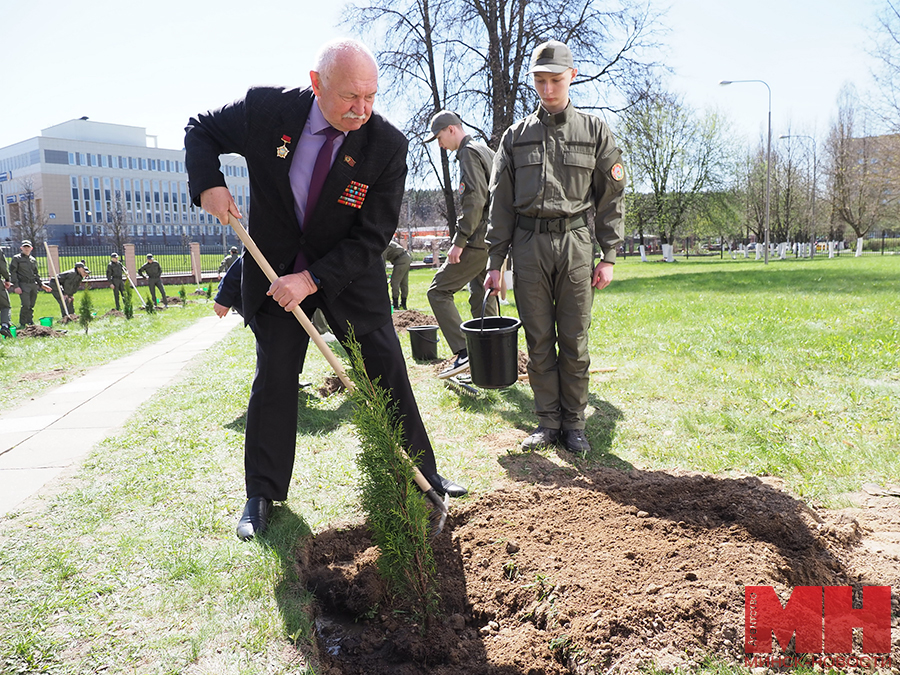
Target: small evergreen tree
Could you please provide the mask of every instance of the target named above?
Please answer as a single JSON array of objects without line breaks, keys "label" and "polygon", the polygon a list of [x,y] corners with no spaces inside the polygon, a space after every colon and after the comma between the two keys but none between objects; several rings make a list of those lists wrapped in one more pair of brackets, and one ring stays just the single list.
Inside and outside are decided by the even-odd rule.
[{"label": "small evergreen tree", "polygon": [[351,334],[349,353],[352,367],[349,376],[356,386],[350,397],[356,404],[353,418],[362,448],[356,460],[361,472],[361,502],[380,553],[377,568],[397,599],[407,602],[412,612],[427,620],[437,611],[438,598],[435,586],[435,562],[430,540],[431,529],[426,501],[414,481],[412,464],[404,448],[403,437],[396,407],[385,390],[366,375],[359,346]]},{"label": "small evergreen tree", "polygon": [[186,306],[187,302],[187,296],[185,288],[182,286],[179,291],[179,297],[181,301],[183,308]]},{"label": "small evergreen tree", "polygon": [[79,311],[78,322],[84,330],[86,335],[88,332],[90,323],[93,319],[93,304],[89,291],[85,290],[82,294],[81,300],[79,306]]},{"label": "small evergreen tree", "polygon": [[125,317],[129,320],[133,318],[134,311],[133,300],[133,292],[131,286],[127,285],[124,290],[123,299],[123,310]]},{"label": "small evergreen tree", "polygon": [[151,298],[148,297],[145,303],[144,308],[147,314],[154,314],[156,310],[155,306]]},{"label": "small evergreen tree", "polygon": [[208,301],[211,299],[212,295],[212,285],[210,284],[204,288],[206,301],[207,300]]}]

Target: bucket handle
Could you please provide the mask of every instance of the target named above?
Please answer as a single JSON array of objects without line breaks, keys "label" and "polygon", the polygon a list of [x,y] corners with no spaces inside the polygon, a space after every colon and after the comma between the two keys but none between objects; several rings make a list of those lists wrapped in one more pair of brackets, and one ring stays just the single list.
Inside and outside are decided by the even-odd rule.
[{"label": "bucket handle", "polygon": [[[491,294],[491,289],[487,289],[483,300],[482,307],[480,326],[480,332],[483,332],[484,328],[483,327],[486,309],[486,305]],[[498,313],[497,316],[501,316],[500,311],[500,305],[498,301],[497,306]]]}]

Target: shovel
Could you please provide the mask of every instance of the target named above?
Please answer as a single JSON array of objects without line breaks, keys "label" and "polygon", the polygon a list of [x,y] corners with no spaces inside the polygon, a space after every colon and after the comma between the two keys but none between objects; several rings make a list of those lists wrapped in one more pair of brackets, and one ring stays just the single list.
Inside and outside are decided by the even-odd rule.
[{"label": "shovel", "polygon": [[[312,324],[299,305],[291,311],[331,366],[342,383],[349,391],[353,391],[355,387],[347,375],[342,364]],[[431,512],[438,515],[433,520],[432,537],[436,536],[442,531],[449,512],[449,496],[445,494],[443,500],[436,492],[418,468],[413,464],[414,479],[417,485],[436,508]],[[229,214],[228,223],[242,242],[269,281],[273,283],[277,280],[278,276],[243,226],[233,215]]]}]

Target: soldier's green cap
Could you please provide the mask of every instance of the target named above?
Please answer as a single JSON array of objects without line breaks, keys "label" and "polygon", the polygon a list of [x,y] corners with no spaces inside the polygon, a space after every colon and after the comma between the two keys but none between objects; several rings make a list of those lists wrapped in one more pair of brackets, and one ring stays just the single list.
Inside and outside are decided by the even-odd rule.
[{"label": "soldier's green cap", "polygon": [[90,272],[86,266],[86,264],[80,261],[75,263],[74,268],[75,269],[81,268],[85,269],[86,275],[90,276]]},{"label": "soldier's green cap", "polygon": [[236,246],[232,246],[229,251],[233,253],[238,252],[238,248]]},{"label": "soldier's green cap", "polygon": [[552,73],[561,73],[575,67],[572,53],[566,44],[556,40],[550,40],[537,46],[532,53],[528,74],[541,72]]},{"label": "soldier's green cap", "polygon": [[32,242],[29,240],[23,240],[21,244],[22,247],[26,246],[31,247],[33,247]]},{"label": "soldier's green cap", "polygon": [[430,123],[430,127],[432,132],[432,136],[424,141],[427,143],[434,141],[437,137],[438,133],[447,127],[453,125],[457,125],[462,126],[462,122],[459,116],[454,112],[447,110],[442,110],[433,116]]},{"label": "soldier's green cap", "polygon": [[153,258],[153,254],[147,254],[146,257],[149,258]]},{"label": "soldier's green cap", "polygon": [[116,252],[112,252],[114,253],[111,253],[111,257],[118,257],[118,254]]}]

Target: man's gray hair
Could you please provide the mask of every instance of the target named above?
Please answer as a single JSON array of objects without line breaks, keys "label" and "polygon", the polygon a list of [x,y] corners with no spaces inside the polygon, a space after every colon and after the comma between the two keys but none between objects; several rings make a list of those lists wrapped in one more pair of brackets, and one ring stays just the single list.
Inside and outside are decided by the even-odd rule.
[{"label": "man's gray hair", "polygon": [[313,70],[317,72],[322,80],[327,82],[336,63],[342,56],[361,56],[370,60],[377,70],[377,62],[374,55],[366,45],[358,40],[350,38],[340,38],[325,43],[320,49],[315,59]]}]

